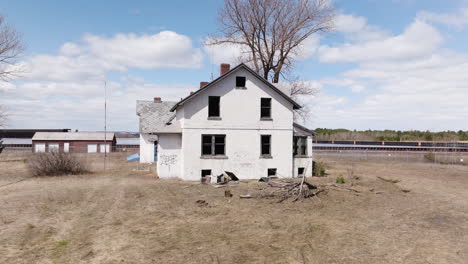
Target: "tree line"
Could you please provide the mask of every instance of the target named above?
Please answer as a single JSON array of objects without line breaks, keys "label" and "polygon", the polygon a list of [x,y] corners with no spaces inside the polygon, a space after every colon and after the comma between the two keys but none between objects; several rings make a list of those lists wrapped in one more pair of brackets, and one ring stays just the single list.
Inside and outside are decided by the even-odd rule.
[{"label": "tree line", "polygon": [[315,140],[356,140],[379,141],[468,141],[468,131],[442,131],[438,132],[411,130],[411,131],[383,130],[363,130],[363,131],[343,129],[336,129],[319,128],[315,129],[316,136]]}]

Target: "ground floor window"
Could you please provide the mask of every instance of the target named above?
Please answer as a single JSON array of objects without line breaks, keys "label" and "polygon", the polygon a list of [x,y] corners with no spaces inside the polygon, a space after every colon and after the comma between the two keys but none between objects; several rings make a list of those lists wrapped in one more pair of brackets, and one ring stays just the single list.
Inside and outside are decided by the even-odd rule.
[{"label": "ground floor window", "polygon": [[48,143],[48,152],[59,152],[59,144],[57,143]]},{"label": "ground floor window", "polygon": [[307,154],[307,137],[303,136],[294,136],[293,146],[293,150],[294,156],[306,156]]},{"label": "ground floor window", "polygon": [[305,171],[305,168],[304,167],[300,167],[299,169],[298,167],[298,176],[303,176]]},{"label": "ground floor window", "polygon": [[35,144],[35,152],[45,152],[45,144],[43,143],[39,143],[41,144]]},{"label": "ground floor window", "polygon": [[101,153],[105,153],[105,152],[109,153],[110,149],[110,145],[108,144],[100,144],[100,151]]},{"label": "ground floor window", "polygon": [[225,155],[225,135],[202,135],[202,155],[206,156],[213,155]]},{"label": "ground floor window", "polygon": [[96,153],[97,151],[97,144],[88,144],[87,147],[87,152],[90,153]]},{"label": "ground floor window", "polygon": [[261,156],[271,156],[271,135],[261,135]]}]

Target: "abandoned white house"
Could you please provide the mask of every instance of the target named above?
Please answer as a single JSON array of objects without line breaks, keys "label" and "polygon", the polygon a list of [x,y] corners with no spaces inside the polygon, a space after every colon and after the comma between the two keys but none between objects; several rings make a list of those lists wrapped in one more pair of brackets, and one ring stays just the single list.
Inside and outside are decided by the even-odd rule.
[{"label": "abandoned white house", "polygon": [[302,107],[243,63],[230,70],[229,64],[221,64],[221,76],[209,83],[201,82],[199,89],[178,102],[166,102],[157,97],[152,101],[137,101],[137,114],[140,120],[140,162],[145,163],[157,162],[157,173],[161,178],[176,177],[186,180],[200,180],[203,176],[218,175],[226,171],[234,172],[239,179],[257,179],[268,176],[287,177],[308,176],[312,176],[312,131],[293,122],[293,110]]}]

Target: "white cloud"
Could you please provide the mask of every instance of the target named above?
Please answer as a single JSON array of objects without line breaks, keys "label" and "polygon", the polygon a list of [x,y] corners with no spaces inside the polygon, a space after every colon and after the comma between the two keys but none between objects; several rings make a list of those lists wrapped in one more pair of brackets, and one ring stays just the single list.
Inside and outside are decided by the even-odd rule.
[{"label": "white cloud", "polygon": [[468,25],[468,8],[462,8],[456,13],[438,13],[426,11],[422,11],[417,14],[417,18],[423,21],[432,22],[443,24],[454,28],[460,30]]},{"label": "white cloud", "polygon": [[443,38],[437,30],[426,23],[416,20],[406,28],[404,32],[400,35],[384,38],[379,40],[363,41],[356,43],[348,43],[332,47],[325,45],[320,47],[318,53],[320,61],[329,63],[342,62],[357,62],[383,60],[405,60],[409,58],[415,58],[423,56],[436,50],[443,43]]},{"label": "white cloud", "polygon": [[[338,20],[338,28],[344,37],[346,43],[320,47],[318,53],[319,60],[326,63],[343,62],[356,63],[349,69],[337,76],[319,80],[323,87],[322,95],[311,101],[314,119],[310,123],[310,127],[343,127],[353,129],[385,129],[456,130],[460,129],[468,130],[468,120],[466,115],[468,108],[466,101],[468,89],[468,54],[457,52],[444,48],[442,34],[428,23],[444,16],[436,17],[426,15],[426,19],[422,19],[421,14],[399,35],[389,35],[369,40],[365,38],[350,38],[351,33],[373,28],[367,24],[366,18],[343,15]],[[351,92],[360,93],[348,98],[339,95],[342,88],[348,88]],[[454,26],[463,24],[459,14],[456,20],[445,20]]]},{"label": "white cloud", "polygon": [[335,21],[335,30],[340,33],[343,33],[346,39],[352,41],[363,41],[380,40],[389,36],[389,33],[375,26],[369,25],[366,18],[361,16],[356,16],[345,14],[337,14]]},{"label": "white cloud", "polygon": [[188,93],[191,86],[186,84],[150,84],[139,78],[135,78],[128,73],[130,69],[191,68],[201,67],[203,58],[201,50],[192,46],[192,41],[186,36],[168,31],[164,31],[153,35],[119,34],[109,37],[87,34],[81,41],[64,43],[56,55],[46,54],[33,55],[18,64],[25,67],[20,77],[12,83],[0,83],[0,105],[5,105],[10,114],[10,127],[69,127],[92,130],[102,129],[102,121],[100,117],[103,110],[104,81],[109,73],[116,73],[122,78],[107,82],[109,100],[109,130],[137,130],[137,118],[135,114],[136,99],[151,99],[156,96],[163,97],[163,100],[177,100]]}]

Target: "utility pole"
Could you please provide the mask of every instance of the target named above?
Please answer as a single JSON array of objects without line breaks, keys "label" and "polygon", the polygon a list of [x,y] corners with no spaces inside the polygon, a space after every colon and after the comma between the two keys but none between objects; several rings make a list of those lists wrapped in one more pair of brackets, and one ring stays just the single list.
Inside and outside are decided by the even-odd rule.
[{"label": "utility pole", "polygon": [[104,90],[105,94],[104,103],[104,140],[104,155],[105,153],[104,160],[104,170],[106,170],[107,156],[107,117],[107,94],[106,81],[104,81]]}]

